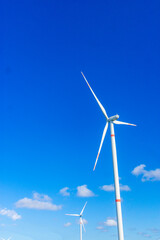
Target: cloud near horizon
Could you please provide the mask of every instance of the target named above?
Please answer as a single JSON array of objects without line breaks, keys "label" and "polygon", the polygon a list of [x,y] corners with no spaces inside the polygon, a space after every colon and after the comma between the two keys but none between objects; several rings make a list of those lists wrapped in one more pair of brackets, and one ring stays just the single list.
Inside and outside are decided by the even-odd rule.
[{"label": "cloud near horizon", "polygon": [[5,208],[0,210],[0,215],[4,215],[10,218],[15,221],[16,220],[23,218],[20,216],[22,215],[19,215],[16,211],[7,209],[8,208]]},{"label": "cloud near horizon", "polygon": [[68,227],[72,225],[71,222],[68,222],[64,224],[64,227]]},{"label": "cloud near horizon", "polygon": [[[104,185],[100,187],[101,190],[109,192],[114,191],[114,184],[109,184],[111,185]],[[120,184],[120,190],[123,191],[131,191],[130,187],[128,185],[124,185]]]},{"label": "cloud near horizon", "polygon": [[111,218],[107,218],[106,222],[104,222],[105,225],[111,227],[109,226],[113,227],[111,226],[117,226],[117,221],[116,223],[115,219]]},{"label": "cloud near horizon", "polygon": [[137,234],[142,236],[146,238],[151,238],[152,236],[146,232],[137,232]]},{"label": "cloud near horizon", "polygon": [[99,230],[103,230],[104,228],[104,226],[97,226],[96,229]]},{"label": "cloud near horizon", "polygon": [[25,198],[18,200],[15,204],[16,208],[26,208],[30,209],[45,210],[55,211],[60,210],[62,209],[62,205],[57,205],[52,203],[52,199],[47,195],[40,194],[38,193],[34,193],[33,195],[33,199],[25,197]]},{"label": "cloud near horizon", "polygon": [[132,175],[133,175],[137,176],[142,175],[141,181],[143,182],[148,181],[160,181],[160,169],[150,170],[148,171],[144,169],[147,166],[143,164],[140,165],[134,168],[132,172],[131,171]]},{"label": "cloud near horizon", "polygon": [[77,196],[80,197],[94,197],[95,195],[91,190],[87,188],[87,185],[81,185],[83,186],[78,186],[77,189]]}]

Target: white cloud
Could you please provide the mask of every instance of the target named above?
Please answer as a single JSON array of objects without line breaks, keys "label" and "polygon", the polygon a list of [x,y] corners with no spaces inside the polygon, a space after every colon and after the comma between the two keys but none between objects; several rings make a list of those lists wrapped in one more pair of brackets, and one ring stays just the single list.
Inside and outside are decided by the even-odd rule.
[{"label": "white cloud", "polygon": [[114,185],[112,184],[108,185],[104,185],[100,187],[101,190],[108,191],[114,191]]},{"label": "white cloud", "polygon": [[24,197],[26,198],[21,199],[15,203],[16,207],[19,208],[21,208],[36,209],[41,210],[47,210],[56,211],[62,209],[62,207],[63,206],[54,204],[51,202],[52,200],[49,196],[37,193],[34,193],[33,195],[33,199],[28,198]]},{"label": "white cloud", "polygon": [[61,189],[59,193],[63,196],[70,196],[70,193],[68,192],[69,188],[67,187],[65,187]]},{"label": "white cloud", "polygon": [[[100,189],[108,192],[113,191],[114,191],[114,185],[112,184],[108,185],[104,185],[100,187]],[[123,191],[130,191],[131,190],[128,185],[124,185],[120,184],[120,190]]]},{"label": "white cloud", "polygon": [[147,181],[160,181],[160,169],[150,170],[148,171],[144,169],[147,166],[143,164],[140,165],[134,168],[132,172],[131,173],[136,176],[142,175],[142,182]]},{"label": "white cloud", "polygon": [[103,230],[105,228],[102,226],[97,226],[96,229],[99,230]]},{"label": "white cloud", "polygon": [[130,187],[128,185],[124,185],[120,184],[120,190],[123,191],[131,191]]},{"label": "white cloud", "polygon": [[145,170],[143,169],[147,166],[143,164],[142,164],[138,166],[133,169],[132,174],[136,176],[137,176],[144,173]]},{"label": "white cloud", "polygon": [[156,170],[145,171],[144,175],[143,176],[142,181],[160,181],[160,169],[154,169]]},{"label": "white cloud", "polygon": [[78,186],[77,189],[77,196],[80,197],[92,197],[96,195],[92,192],[92,191],[87,188],[87,185],[81,185],[83,186]]},{"label": "white cloud", "polygon": [[33,199],[41,201],[52,201],[52,200],[48,195],[40,194],[36,192],[34,193],[33,194]]},{"label": "white cloud", "polygon": [[107,218],[106,222],[103,223],[107,226],[117,226],[117,222],[112,218]]},{"label": "white cloud", "polygon": [[71,222],[68,222],[64,224],[64,227],[68,227],[72,225]]},{"label": "white cloud", "polygon": [[0,210],[0,215],[4,215],[12,219],[13,220],[21,219],[21,215],[20,215],[13,210],[10,210],[6,208]]}]

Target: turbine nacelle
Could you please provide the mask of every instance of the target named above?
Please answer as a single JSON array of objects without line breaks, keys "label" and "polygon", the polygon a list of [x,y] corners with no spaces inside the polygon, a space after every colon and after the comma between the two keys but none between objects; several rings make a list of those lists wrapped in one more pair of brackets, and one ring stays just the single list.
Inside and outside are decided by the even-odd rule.
[{"label": "turbine nacelle", "polygon": [[117,114],[107,119],[108,122],[114,121],[118,119],[119,117],[119,115]]}]

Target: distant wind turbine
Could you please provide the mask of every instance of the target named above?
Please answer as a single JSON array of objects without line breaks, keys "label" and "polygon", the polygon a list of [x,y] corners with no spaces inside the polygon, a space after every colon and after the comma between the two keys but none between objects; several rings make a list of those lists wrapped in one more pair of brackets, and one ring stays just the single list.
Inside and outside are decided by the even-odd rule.
[{"label": "distant wind turbine", "polygon": [[79,224],[80,222],[80,240],[82,240],[82,224],[83,226],[84,231],[86,231],[84,225],[83,219],[82,218],[84,210],[86,206],[87,202],[86,202],[80,213],[81,214],[64,214],[66,215],[79,217],[80,221]]},{"label": "distant wind turbine", "polygon": [[96,96],[89,84],[86,78],[83,73],[82,71],[81,73],[91,91],[98,104],[102,111],[106,119],[106,124],[103,132],[101,141],[99,149],[95,163],[93,170],[95,170],[95,169],[99,156],[103,143],[108,127],[109,122],[110,123],[111,137],[112,153],[113,163],[114,177],[115,193],[115,197],[117,213],[117,218],[118,234],[119,240],[124,240],[123,228],[122,215],[121,206],[120,191],[119,182],[118,167],[117,160],[116,145],[115,141],[114,124],[119,124],[135,126],[137,125],[128,123],[124,122],[118,121],[117,120],[119,117],[119,115],[111,116],[113,117],[108,117],[108,116],[104,108]]}]

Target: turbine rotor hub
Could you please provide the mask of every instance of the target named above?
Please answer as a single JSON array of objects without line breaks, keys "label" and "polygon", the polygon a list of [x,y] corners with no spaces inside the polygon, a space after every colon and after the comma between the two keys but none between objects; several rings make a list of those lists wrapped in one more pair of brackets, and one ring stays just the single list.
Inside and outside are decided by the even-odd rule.
[{"label": "turbine rotor hub", "polygon": [[108,117],[108,122],[114,121],[118,119],[119,117],[119,115],[117,114],[113,116],[112,115],[109,119]]}]

